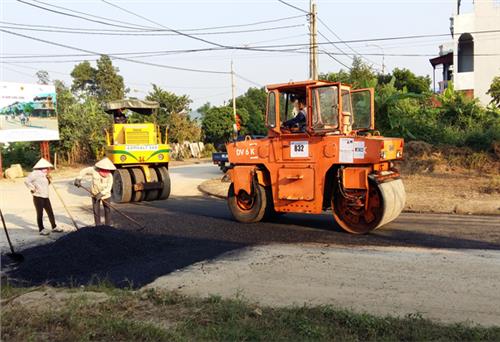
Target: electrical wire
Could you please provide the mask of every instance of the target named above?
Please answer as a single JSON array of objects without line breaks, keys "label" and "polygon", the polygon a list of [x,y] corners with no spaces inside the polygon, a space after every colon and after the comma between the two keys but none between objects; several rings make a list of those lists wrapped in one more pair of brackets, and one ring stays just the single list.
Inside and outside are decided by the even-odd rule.
[{"label": "electrical wire", "polygon": [[265,86],[261,84],[253,81],[235,72],[234,71],[234,75],[239,78],[243,80],[260,88],[264,87]]},{"label": "electrical wire", "polygon": [[[21,27],[0,25],[0,28],[29,31],[44,32],[75,34],[97,35],[116,36],[176,36],[179,34],[173,33],[160,33],[140,32],[136,31],[130,32],[118,32],[96,31],[83,31],[60,29],[33,28],[25,27]],[[214,32],[205,32],[192,34],[192,36],[211,35],[237,34],[244,33],[259,32],[280,30],[301,27],[305,26],[302,24],[295,24],[297,25],[276,26],[278,27],[261,28],[245,30],[222,31]]]},{"label": "electrical wire", "polygon": [[192,35],[176,30],[170,28],[148,18],[126,9],[111,2],[104,0],[100,0],[103,2],[122,11],[132,15],[159,26],[172,31],[182,36],[184,36],[213,46],[222,47],[227,47],[222,44],[221,44],[201,38]]},{"label": "electrical wire", "polygon": [[[334,35],[336,39],[341,40],[343,39],[336,33],[318,16],[317,17],[318,21],[331,33]],[[358,55],[362,57],[362,56],[359,52],[354,49],[348,44],[344,43],[344,45],[350,49],[353,52]],[[378,64],[366,58],[364,59],[373,64]],[[327,38],[322,35],[327,41],[329,41]]]},{"label": "electrical wire", "polygon": [[[231,74],[227,71],[222,71],[208,70],[189,68],[174,66],[160,64],[142,61],[139,61],[124,57],[113,55],[107,55],[116,59],[126,61],[133,63],[146,65],[175,70],[195,72],[203,73],[216,74]],[[1,32],[3,32],[20,37],[48,44],[78,51],[83,52],[94,54],[104,55],[105,54],[89,50],[79,48],[38,38],[14,32],[3,29],[0,29]]]},{"label": "electrical wire", "polygon": [[328,51],[323,50],[323,54],[324,53],[329,57],[334,60],[338,63],[345,67],[349,70],[351,70],[351,67],[350,67],[342,62],[338,59],[334,57],[332,53],[326,52]]},{"label": "electrical wire", "polygon": [[308,14],[306,15],[310,15],[311,14],[307,11],[303,9],[289,3],[282,0],[277,0],[281,3],[287,6],[299,11]]},{"label": "electrical wire", "polygon": [[[1,24],[10,25],[29,27],[44,28],[48,28],[66,30],[86,31],[93,32],[91,31],[102,32],[121,32],[125,33],[130,32],[158,32],[169,31],[169,30],[157,28],[141,29],[136,28],[131,30],[104,29],[86,28],[77,28],[61,26],[47,25],[39,25],[19,23],[14,22],[0,21]],[[201,31],[222,29],[240,27],[255,26],[270,23],[272,23],[304,17],[303,15],[298,15],[296,16],[292,16],[280,18],[261,21],[254,22],[243,24],[239,24],[220,26],[216,26],[200,28],[192,28],[180,29],[178,30],[188,32],[197,31]]]}]

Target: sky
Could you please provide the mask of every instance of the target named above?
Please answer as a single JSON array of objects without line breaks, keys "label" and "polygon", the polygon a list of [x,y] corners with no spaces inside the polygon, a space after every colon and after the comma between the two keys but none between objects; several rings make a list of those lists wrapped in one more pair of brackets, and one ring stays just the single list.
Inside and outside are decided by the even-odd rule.
[{"label": "sky", "polygon": [[[407,68],[420,75],[433,75],[428,56],[391,56],[391,54],[420,54],[437,55],[439,45],[452,39],[448,37],[386,41],[370,43],[331,44],[327,41],[344,41],[386,37],[449,33],[449,21],[457,1],[423,0],[349,1],[317,0],[318,16],[323,23],[318,23],[318,29],[327,39],[318,34],[321,49],[338,55],[321,54],[319,58],[319,72],[333,72],[352,64],[352,56],[346,56],[341,53],[359,54],[378,71],[383,67],[381,54],[385,54],[385,71],[390,72],[394,67]],[[145,26],[162,28],[156,24],[185,33],[226,33],[196,36],[217,44],[252,47],[259,46],[308,43],[308,24],[305,14],[276,0],[232,1],[175,1],[165,0],[133,1],[109,0],[71,1],[38,0],[47,3],[24,1],[61,11],[45,4],[55,5],[107,18],[111,20],[94,19],[120,26]],[[309,72],[307,48],[298,52],[284,52],[225,50],[183,53],[138,58],[132,55],[133,60],[169,66],[215,71],[224,73],[205,73],[175,70],[117,59],[113,60],[130,91],[129,96],[144,98],[153,83],[177,94],[188,94],[193,102],[190,108],[195,109],[207,102],[217,106],[231,98],[230,63],[234,61],[237,96],[244,93],[249,87],[307,79]],[[98,34],[90,35],[22,30],[16,24],[61,26],[73,28],[130,31],[130,28],[107,26],[42,10],[14,0],[0,0],[0,28],[13,32],[89,51],[105,54],[210,48],[214,46],[179,34],[149,36],[107,35]],[[73,56],[29,58],[12,58],[21,55],[54,55],[83,54],[81,52],[0,32],[0,80],[16,82],[36,82],[36,70],[47,70],[51,78],[63,80],[67,85],[71,84],[70,71],[79,60],[87,59],[93,61],[96,57]],[[286,18],[275,22],[228,28],[200,30],[195,29],[254,23]],[[305,10],[309,8],[309,0],[291,0],[287,3]],[[467,11],[473,1],[463,1],[462,11]],[[110,2],[142,17],[138,17],[112,6]],[[253,30],[257,32],[227,32]],[[288,47],[273,47],[272,49],[285,49]]]}]

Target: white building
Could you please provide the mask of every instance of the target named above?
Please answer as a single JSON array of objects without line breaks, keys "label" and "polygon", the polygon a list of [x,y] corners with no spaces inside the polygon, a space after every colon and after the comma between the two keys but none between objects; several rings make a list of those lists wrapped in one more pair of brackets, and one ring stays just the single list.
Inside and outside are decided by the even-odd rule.
[{"label": "white building", "polygon": [[451,22],[450,28],[453,41],[440,47],[440,56],[430,60],[435,70],[437,65],[443,65],[443,74],[442,81],[439,81],[439,91],[445,90],[448,81],[452,79],[455,90],[460,90],[472,97],[477,97],[482,104],[486,105],[491,101],[491,97],[486,94],[494,77],[500,75],[500,0],[473,0],[473,11],[468,13],[461,13],[461,1],[458,0],[454,15],[450,18]]}]

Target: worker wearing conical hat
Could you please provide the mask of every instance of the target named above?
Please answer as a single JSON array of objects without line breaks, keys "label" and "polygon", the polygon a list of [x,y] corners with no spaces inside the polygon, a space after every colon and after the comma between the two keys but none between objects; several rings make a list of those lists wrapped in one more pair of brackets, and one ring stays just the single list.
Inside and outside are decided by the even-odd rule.
[{"label": "worker wearing conical hat", "polygon": [[47,214],[52,227],[52,232],[62,232],[63,230],[57,227],[53,211],[49,197],[49,190],[50,178],[48,174],[49,169],[54,167],[51,163],[42,158],[34,165],[33,170],[28,176],[25,181],[25,184],[28,188],[33,196],[33,200],[37,215],[37,223],[40,235],[49,235],[51,231],[48,229],[44,228],[43,221],[43,213],[44,209]]},{"label": "worker wearing conical hat", "polygon": [[80,187],[83,178],[88,177],[91,179],[91,186],[90,191],[92,194],[92,201],[95,224],[96,226],[101,224],[100,202],[102,201],[104,207],[105,225],[111,225],[111,210],[108,204],[110,200],[113,183],[113,178],[112,171],[116,170],[116,168],[109,158],[104,158],[96,163],[93,167],[86,168],[80,171],[79,176],[75,179],[74,184],[75,186]]}]

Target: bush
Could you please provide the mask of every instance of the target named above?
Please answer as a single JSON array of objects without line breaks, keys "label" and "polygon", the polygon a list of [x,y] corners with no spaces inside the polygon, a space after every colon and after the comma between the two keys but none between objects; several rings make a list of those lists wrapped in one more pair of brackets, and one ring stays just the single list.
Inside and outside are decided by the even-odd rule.
[{"label": "bush", "polygon": [[[485,108],[479,104],[477,100],[467,98],[463,93],[454,91],[452,87],[448,88],[443,94],[439,95],[422,94],[418,95],[409,93],[404,90],[397,90],[394,86],[392,81],[379,87],[376,94],[376,125],[383,134],[389,136],[400,136],[408,140],[420,140],[436,145],[450,145],[460,147],[470,147],[477,151],[491,151],[495,143],[500,141],[500,110],[495,108]],[[431,96],[435,96],[434,102]]]},{"label": "bush", "polygon": [[17,143],[12,143],[6,148],[1,149],[2,157],[2,164],[4,168],[8,168],[13,164],[21,164],[23,168],[27,169],[31,169],[40,157],[40,148],[38,143],[22,142],[15,142]]},{"label": "bush", "polygon": [[204,150],[202,152],[202,157],[211,157],[213,152],[216,152],[216,150],[213,144],[209,143],[208,143],[204,145]]}]

